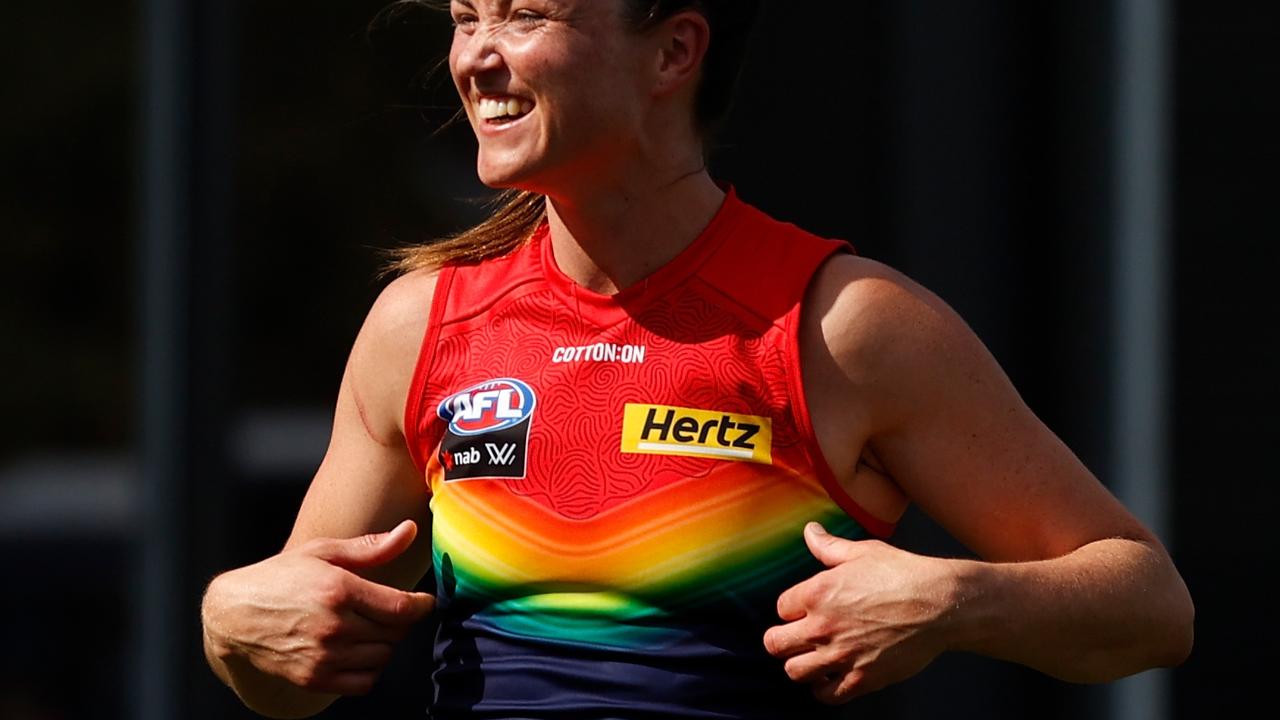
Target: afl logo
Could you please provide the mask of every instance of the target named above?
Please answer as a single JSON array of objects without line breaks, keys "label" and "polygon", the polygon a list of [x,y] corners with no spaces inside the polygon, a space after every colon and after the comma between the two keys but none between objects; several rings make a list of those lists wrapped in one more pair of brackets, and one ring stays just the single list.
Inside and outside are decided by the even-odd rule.
[{"label": "afl logo", "polygon": [[500,378],[487,381],[453,394],[443,400],[438,407],[438,416],[449,424],[449,428],[455,435],[470,436],[496,432],[518,425],[530,417],[536,403],[536,397],[531,387],[522,381],[509,378]]}]

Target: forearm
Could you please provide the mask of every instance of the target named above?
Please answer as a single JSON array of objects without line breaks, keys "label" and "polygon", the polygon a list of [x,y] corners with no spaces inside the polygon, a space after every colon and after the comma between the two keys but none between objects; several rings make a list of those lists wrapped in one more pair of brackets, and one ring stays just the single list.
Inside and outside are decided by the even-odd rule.
[{"label": "forearm", "polygon": [[234,691],[245,705],[259,714],[273,718],[303,718],[315,715],[330,705],[339,696],[309,691],[279,677],[260,671],[225,642],[218,642],[216,629],[211,627],[210,611],[211,597],[207,592],[202,608],[203,641],[206,660],[215,675]]},{"label": "forearm", "polygon": [[1106,682],[1150,668],[1178,665],[1189,653],[1192,640],[1193,607],[1185,586],[1163,551],[1140,541],[1108,539],[1090,543],[1067,555],[1050,560],[1016,563],[957,562],[958,594],[948,626],[949,649],[974,652],[1027,665],[1064,680],[1076,682]]}]

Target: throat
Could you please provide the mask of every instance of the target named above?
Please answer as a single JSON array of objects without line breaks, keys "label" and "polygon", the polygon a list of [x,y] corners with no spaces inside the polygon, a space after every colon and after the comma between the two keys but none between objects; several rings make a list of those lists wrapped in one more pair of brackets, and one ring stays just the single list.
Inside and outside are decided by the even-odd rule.
[{"label": "throat", "polygon": [[553,198],[548,201],[549,238],[555,263],[566,276],[583,289],[605,295],[615,294],[638,284],[675,259],[703,234],[723,205],[726,194],[707,177],[708,188],[690,185],[673,192],[632,195],[624,200],[601,198],[592,203],[567,203]]}]

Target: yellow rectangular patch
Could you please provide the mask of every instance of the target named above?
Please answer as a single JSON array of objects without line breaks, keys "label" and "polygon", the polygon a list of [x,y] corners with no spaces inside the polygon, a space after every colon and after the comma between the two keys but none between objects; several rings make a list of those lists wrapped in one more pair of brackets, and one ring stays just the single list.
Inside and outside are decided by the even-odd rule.
[{"label": "yellow rectangular patch", "polygon": [[621,449],[625,453],[654,454],[701,457],[771,464],[771,423],[769,418],[749,415],[670,406],[629,403],[625,405]]}]

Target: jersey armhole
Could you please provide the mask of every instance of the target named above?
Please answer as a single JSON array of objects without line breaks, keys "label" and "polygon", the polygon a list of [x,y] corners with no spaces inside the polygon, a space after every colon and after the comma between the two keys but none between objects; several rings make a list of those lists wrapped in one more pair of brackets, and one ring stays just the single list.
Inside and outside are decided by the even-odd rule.
[{"label": "jersey armhole", "polygon": [[404,434],[410,456],[419,471],[425,473],[427,462],[421,453],[420,440],[420,423],[426,383],[433,365],[435,354],[434,350],[439,336],[450,289],[454,275],[454,267],[446,266],[439,271],[432,299],[432,304],[406,399],[404,421]]},{"label": "jersey armhole", "polygon": [[[801,299],[785,318],[785,334],[790,362],[788,362],[787,383],[792,400],[791,405],[794,420],[803,438],[803,446],[811,464],[818,476],[819,481],[833,502],[868,531],[880,539],[886,539],[893,534],[897,524],[875,517],[852,498],[840,485],[819,443],[813,426],[803,382],[802,356],[799,337],[808,289],[807,285],[801,293]],[[832,247],[818,262],[810,279],[810,285],[824,264],[838,252],[857,253],[851,245]]]}]

